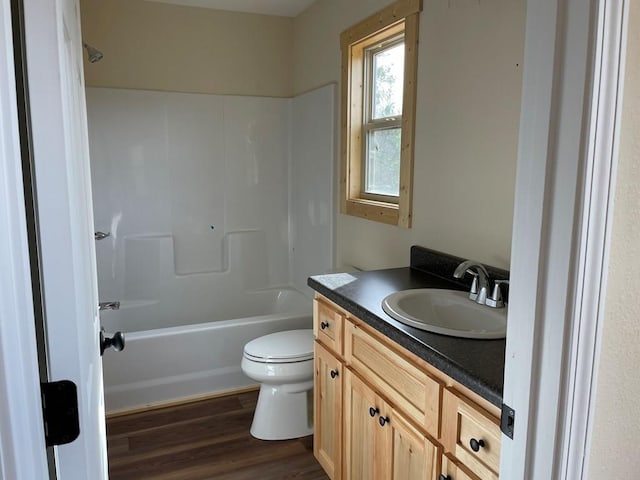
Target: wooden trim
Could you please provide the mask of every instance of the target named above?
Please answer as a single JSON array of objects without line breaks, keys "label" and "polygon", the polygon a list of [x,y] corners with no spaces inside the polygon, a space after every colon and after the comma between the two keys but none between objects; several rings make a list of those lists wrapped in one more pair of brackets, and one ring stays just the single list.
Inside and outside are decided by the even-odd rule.
[{"label": "wooden trim", "polygon": [[360,44],[356,46],[348,47],[350,51],[349,59],[350,81],[348,96],[346,101],[349,109],[347,131],[346,137],[349,139],[349,146],[347,158],[348,169],[347,171],[348,199],[355,198],[359,196],[361,189],[362,168],[363,160],[363,115],[364,111],[365,65],[364,51],[367,45],[365,44]]},{"label": "wooden trim", "polygon": [[[422,8],[422,0],[401,0],[343,32],[341,36],[342,59],[341,128],[340,212],[383,223],[410,228],[412,223],[412,196],[415,116],[416,112],[419,13]],[[365,49],[404,32],[405,63],[403,97],[402,132],[400,158],[400,184],[398,202],[387,202],[362,198],[362,171],[364,160],[363,117],[365,80],[364,61]]]},{"label": "wooden trim", "polygon": [[343,46],[342,51],[341,76],[341,84],[340,133],[341,137],[340,158],[341,162],[340,171],[340,212],[347,214],[347,203],[348,193],[347,193],[349,174],[349,154],[350,146],[349,123],[348,118],[350,118],[351,110],[348,102],[350,86],[350,48]]},{"label": "wooden trim", "polygon": [[422,0],[399,0],[394,3],[368,17],[362,21],[342,32],[340,36],[341,48],[360,41],[385,28],[398,22],[411,15],[419,13],[422,9]]},{"label": "wooden trim", "polygon": [[[349,200],[359,200],[362,190],[362,170],[364,150],[364,86],[366,73],[365,68],[365,50],[371,46],[388,38],[400,34],[405,30],[403,21],[382,30],[365,40],[352,45],[343,47],[343,60],[342,71],[343,75],[342,104],[342,136],[343,140],[342,155],[342,177],[341,181],[342,203],[342,213],[358,215],[358,213],[350,213],[345,202]],[[382,206],[388,204],[379,202]],[[371,218],[378,218],[375,214]]]},{"label": "wooden trim", "polygon": [[412,224],[412,204],[413,196],[412,192],[413,178],[415,124],[417,93],[417,76],[419,33],[419,15],[410,15],[405,20],[405,60],[402,127],[399,200],[398,201],[399,212],[398,225],[409,229]]},{"label": "wooden trim", "polygon": [[129,415],[188,404],[228,396],[259,390],[260,385],[251,385],[249,386],[229,389],[213,393],[187,397],[179,399],[148,404],[141,406],[111,411],[106,413],[106,418],[111,419]]},{"label": "wooden trim", "polygon": [[398,225],[398,206],[394,204],[390,204],[362,199],[346,199],[345,204],[346,204],[345,213],[351,215],[393,225]]}]

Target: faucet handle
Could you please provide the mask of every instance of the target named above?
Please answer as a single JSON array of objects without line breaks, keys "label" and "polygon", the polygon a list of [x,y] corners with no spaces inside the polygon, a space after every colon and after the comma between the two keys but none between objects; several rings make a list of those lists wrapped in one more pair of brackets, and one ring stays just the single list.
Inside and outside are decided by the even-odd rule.
[{"label": "faucet handle", "polygon": [[465,272],[473,276],[472,284],[469,293],[469,299],[475,301],[476,301],[478,294],[478,273],[475,272],[471,270],[468,270]]},{"label": "faucet handle", "polygon": [[509,284],[509,280],[495,280],[493,290],[491,296],[487,297],[486,301],[486,305],[493,308],[504,308],[504,303],[502,293],[500,286],[502,284]]}]

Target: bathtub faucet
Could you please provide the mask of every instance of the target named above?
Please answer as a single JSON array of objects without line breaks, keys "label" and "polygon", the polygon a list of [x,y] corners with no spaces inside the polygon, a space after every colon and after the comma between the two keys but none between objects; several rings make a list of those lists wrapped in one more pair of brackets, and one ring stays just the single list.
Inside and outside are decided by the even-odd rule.
[{"label": "bathtub faucet", "polygon": [[99,305],[99,311],[108,310],[119,310],[120,306],[120,302],[118,301],[111,301],[109,302],[100,302]]}]

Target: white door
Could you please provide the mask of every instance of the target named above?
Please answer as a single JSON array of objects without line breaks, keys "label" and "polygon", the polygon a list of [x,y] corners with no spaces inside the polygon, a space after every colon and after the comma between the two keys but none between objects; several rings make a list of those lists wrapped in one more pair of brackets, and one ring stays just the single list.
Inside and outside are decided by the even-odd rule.
[{"label": "white door", "polygon": [[45,307],[47,352],[51,381],[69,379],[77,385],[80,420],[80,436],[72,443],[56,447],[56,466],[59,480],[98,480],[108,478],[107,469],[102,367],[99,349],[99,318],[88,144],[86,117],[79,8],[77,0],[29,0],[24,3],[28,79],[39,228],[43,294]]}]

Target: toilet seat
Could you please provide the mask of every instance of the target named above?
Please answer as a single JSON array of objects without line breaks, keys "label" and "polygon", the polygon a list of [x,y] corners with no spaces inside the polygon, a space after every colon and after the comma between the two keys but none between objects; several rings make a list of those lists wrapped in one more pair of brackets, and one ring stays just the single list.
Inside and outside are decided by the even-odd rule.
[{"label": "toilet seat", "polygon": [[306,361],[313,359],[313,335],[312,330],[306,329],[302,330],[294,330],[274,333],[253,340],[247,343],[244,348],[244,357],[252,361],[262,363],[294,363]]}]

